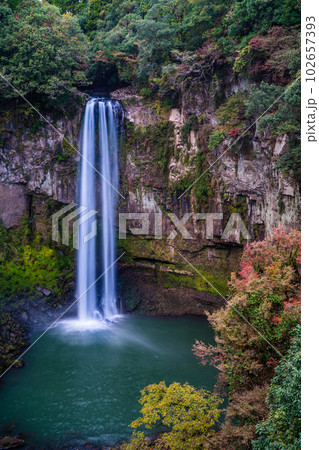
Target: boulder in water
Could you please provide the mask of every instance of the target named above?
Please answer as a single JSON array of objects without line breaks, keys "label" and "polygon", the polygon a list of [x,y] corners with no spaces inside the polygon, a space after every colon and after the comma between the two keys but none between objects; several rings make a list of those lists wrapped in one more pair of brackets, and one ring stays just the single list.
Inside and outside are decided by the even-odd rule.
[{"label": "boulder in water", "polygon": [[23,446],[24,444],[24,440],[14,437],[6,436],[0,440],[0,448],[1,450],[5,449],[18,448]]}]

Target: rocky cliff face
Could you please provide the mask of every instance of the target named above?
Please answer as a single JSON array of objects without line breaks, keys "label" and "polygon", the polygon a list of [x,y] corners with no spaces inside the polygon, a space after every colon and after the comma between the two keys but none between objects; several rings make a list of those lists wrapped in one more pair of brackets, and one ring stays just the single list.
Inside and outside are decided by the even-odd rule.
[{"label": "rocky cliff face", "polygon": [[32,216],[34,230],[44,232],[44,238],[48,230],[43,230],[43,221],[45,217],[45,206],[51,198],[52,203],[65,204],[75,200],[75,184],[78,156],[75,149],[78,145],[81,121],[82,109],[74,107],[69,117],[63,117],[57,118],[52,115],[45,115],[48,122],[44,120],[30,107],[23,105],[16,106],[11,104],[0,115],[1,142],[0,151],[0,218],[3,224],[7,228],[18,226],[23,218]]},{"label": "rocky cliff face", "polygon": [[[231,272],[237,270],[242,247],[245,240],[234,214],[238,214],[252,239],[260,239],[270,234],[273,227],[283,224],[289,229],[297,227],[300,221],[300,199],[298,182],[275,168],[276,159],[287,150],[287,136],[281,136],[276,139],[256,133],[256,126],[246,122],[237,106],[245,97],[250,85],[244,80],[240,82],[229,82],[224,92],[225,97],[222,107],[216,108],[211,99],[210,89],[185,93],[180,102],[181,107],[164,111],[154,105],[146,105],[129,87],[112,93],[112,97],[121,100],[125,106],[127,121],[126,137],[121,160],[122,191],[126,201],[120,201],[120,212],[148,213],[150,233],[146,236],[128,233],[126,240],[120,241],[120,245],[126,252],[124,260],[119,264],[123,282],[122,294],[131,309],[156,314],[164,311],[171,313],[200,313],[221,303],[221,295],[227,294],[227,281]],[[190,215],[185,226],[189,234],[189,239],[183,239],[170,218],[170,214],[175,214],[178,219]],[[207,222],[200,220],[199,213],[215,213],[214,228],[207,237]],[[162,214],[163,239],[155,238],[155,217]],[[141,221],[127,221],[127,229],[141,226]],[[227,224],[232,225],[230,233],[225,233]],[[172,232],[177,236],[170,240]],[[243,131],[245,136],[238,140]],[[215,131],[224,128],[226,132]]]},{"label": "rocky cliff face", "polygon": [[15,308],[21,311],[21,305],[33,298],[46,299],[51,306],[55,306],[66,301],[70,295],[74,299],[74,249],[52,240],[52,215],[67,204],[75,200],[76,175],[79,156],[74,148],[78,145],[83,108],[81,102],[69,105],[68,118],[56,112],[43,113],[47,121],[42,118],[29,106],[21,103],[12,102],[1,106],[0,119],[0,302],[7,308]]},{"label": "rocky cliff face", "polygon": [[[131,229],[141,228],[141,221],[136,219],[127,222],[127,239],[119,239],[119,251],[126,251],[119,263],[119,294],[126,310],[151,314],[200,314],[223,303],[222,296],[227,295],[227,282],[231,272],[237,270],[245,235],[241,234],[238,220],[231,220],[238,214],[252,239],[259,239],[270,233],[273,226],[283,224],[288,228],[298,227],[300,206],[299,185],[288,175],[284,175],[275,168],[276,158],[287,149],[287,136],[275,138],[257,135],[254,124],[237,143],[237,137],[248,127],[238,106],[250,88],[246,80],[239,82],[229,81],[224,91],[224,101],[221,108],[214,107],[212,88],[185,92],[180,100],[180,108],[164,109],[158,104],[147,104],[129,87],[111,93],[112,98],[121,100],[125,108],[126,120],[125,138],[120,157],[120,189],[124,197],[119,200],[119,213],[146,213],[149,229],[145,235]],[[47,117],[54,129],[31,110],[21,106],[17,109],[8,106],[1,114],[0,171],[0,219],[6,228],[19,227],[26,218],[33,231],[37,232],[49,243],[51,239],[51,214],[66,204],[75,201],[76,170],[79,156],[72,146],[77,148],[84,105],[75,108],[68,118]],[[183,238],[176,225],[183,217],[188,239]],[[213,229],[201,214],[215,213]],[[226,225],[230,223],[234,226],[225,234]],[[157,235],[161,222],[162,239]]]}]

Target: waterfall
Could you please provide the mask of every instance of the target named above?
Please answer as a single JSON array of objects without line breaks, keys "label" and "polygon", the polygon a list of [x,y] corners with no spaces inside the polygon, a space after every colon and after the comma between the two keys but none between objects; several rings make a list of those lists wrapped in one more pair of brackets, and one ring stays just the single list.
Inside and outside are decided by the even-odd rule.
[{"label": "waterfall", "polygon": [[[109,319],[117,314],[116,295],[116,269],[114,262],[116,258],[115,237],[115,211],[117,199],[118,179],[118,135],[122,117],[120,104],[116,101],[93,98],[87,102],[82,128],[81,147],[81,155],[78,186],[79,190],[79,206],[86,208],[86,215],[89,219],[82,222],[79,228],[79,247],[77,257],[77,280],[78,314],[79,320],[85,322],[94,320],[98,318]],[[87,213],[98,208],[97,217]],[[96,229],[96,219],[100,225]]]},{"label": "waterfall", "polygon": [[[84,243],[84,239],[90,232],[92,223],[94,218],[84,222],[79,229],[79,247],[77,259],[77,297],[80,298],[79,302],[78,311],[79,319],[83,321],[94,316],[95,305],[96,301],[96,286],[94,282],[96,279],[96,236]],[[91,100],[87,103],[84,119],[81,144],[81,155],[79,185],[79,200],[80,206],[84,206],[89,210],[95,210],[96,206],[95,179],[96,174],[93,168],[95,167],[95,127],[94,112],[95,102]]]}]

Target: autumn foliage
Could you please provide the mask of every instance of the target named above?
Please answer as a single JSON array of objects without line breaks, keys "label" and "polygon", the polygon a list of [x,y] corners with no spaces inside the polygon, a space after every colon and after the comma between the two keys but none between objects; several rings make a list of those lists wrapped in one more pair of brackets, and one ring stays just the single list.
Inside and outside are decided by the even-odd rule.
[{"label": "autumn foliage", "polygon": [[226,307],[212,314],[206,314],[215,332],[216,345],[207,345],[202,342],[197,341],[194,347],[194,353],[202,363],[216,366],[220,371],[220,385],[229,387],[229,405],[226,412],[226,416],[218,434],[214,438],[214,448],[250,448],[250,441],[256,438],[256,425],[267,417],[267,406],[265,402],[268,384],[274,375],[276,368],[291,345],[293,331],[300,321],[300,232],[295,230],[287,233],[283,226],[273,230],[273,235],[260,242],[254,242],[245,246],[238,275],[233,273],[230,281],[231,297]]},{"label": "autumn foliage", "polygon": [[286,352],[290,342],[289,333],[300,322],[300,232],[295,230],[287,234],[283,226],[273,230],[273,235],[260,242],[255,242],[247,245],[243,253],[240,270],[238,274],[233,273],[230,280],[231,298],[225,308],[208,315],[208,319],[216,333],[216,346],[206,345],[202,342],[197,341],[194,347],[194,352],[200,359],[203,364],[210,364],[215,366],[221,371],[223,380],[230,388],[231,392],[249,388],[270,379],[278,360]]},{"label": "autumn foliage", "polygon": [[[215,433],[212,427],[217,423],[220,415],[220,411],[218,407],[222,402],[221,398],[202,389],[198,390],[186,383],[182,385],[179,383],[175,382],[168,386],[163,381],[158,384],[153,384],[146,387],[141,391],[142,396],[139,402],[142,406],[141,412],[141,416],[130,424],[131,428],[145,427],[147,429],[153,429],[159,431],[166,430],[155,441],[151,448],[160,449],[182,450],[195,449],[201,449],[213,437]],[[128,445],[124,445],[122,448],[127,450],[149,448],[145,443],[145,438],[144,434],[135,432],[131,441]]]}]

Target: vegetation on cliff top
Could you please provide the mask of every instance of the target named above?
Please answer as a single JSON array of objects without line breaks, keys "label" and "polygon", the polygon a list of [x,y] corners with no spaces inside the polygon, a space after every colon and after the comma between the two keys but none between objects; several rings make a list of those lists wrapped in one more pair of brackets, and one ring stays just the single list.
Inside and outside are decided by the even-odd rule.
[{"label": "vegetation on cliff top", "polygon": [[[127,84],[133,84],[147,101],[160,102],[163,107],[178,105],[183,92],[211,83],[212,88],[211,97],[216,106],[222,106],[226,96],[222,89],[226,75],[232,73],[256,83],[256,87],[247,101],[246,119],[257,119],[259,115],[252,105],[263,104],[262,112],[298,77],[300,64],[299,34],[300,26],[300,0],[292,0],[264,2],[257,0],[214,0],[184,0],[180,1],[160,0],[84,0],[80,2],[71,0],[50,0],[40,3],[36,0],[3,0],[0,9],[0,71],[22,94],[41,99],[45,105],[47,97],[56,104],[65,104],[72,90],[85,87],[88,83],[99,83],[103,87]],[[300,89],[298,81],[279,99],[259,122],[259,132],[269,132],[273,137],[287,133],[289,138],[288,150],[277,158],[277,166],[280,170],[292,173],[296,178],[300,178]],[[215,133],[220,132],[224,135],[238,136],[242,126],[227,120]],[[4,80],[0,80],[0,96],[17,98],[17,94]],[[218,144],[218,135],[212,134],[209,144],[211,148]],[[241,105],[240,99],[233,95],[234,110]]]},{"label": "vegetation on cliff top", "polygon": [[[18,2],[2,2],[0,6],[0,67],[1,73],[21,94],[35,97],[46,96],[57,101],[58,97],[67,93],[66,89],[72,89],[76,86],[82,86],[87,84],[87,74],[89,59],[89,51],[88,40],[81,30],[77,19],[71,14],[61,14],[58,8],[45,2],[41,3],[36,0],[22,0]],[[18,93],[10,87],[2,78],[0,84],[0,95],[5,98],[18,97]]]},{"label": "vegetation on cliff top", "polygon": [[[145,87],[154,90],[160,86],[160,79],[167,74],[176,72],[181,64],[186,64],[196,57],[192,52],[198,52],[198,57],[204,59],[203,44],[209,42],[216,43],[216,48],[227,56],[234,56],[236,52],[245,49],[244,53],[248,54],[252,50],[247,48],[253,38],[263,41],[271,39],[267,36],[271,27],[281,27],[282,30],[296,27],[298,29],[300,22],[300,4],[299,0],[287,1],[276,0],[269,2],[261,2],[257,0],[230,0],[226,2],[219,0],[183,0],[179,1],[159,0],[114,0],[110,1],[92,0],[84,0],[80,3],[75,1],[63,0],[50,0],[50,2],[60,7],[63,13],[72,12],[78,15],[80,23],[93,42],[95,70],[108,70],[112,64],[117,67],[121,79],[129,82],[136,81],[140,83],[146,82]],[[284,30],[280,44],[276,57],[282,56],[282,48],[288,50],[289,44]],[[292,55],[286,55],[289,61]],[[290,41],[290,52],[293,47]]]},{"label": "vegetation on cliff top", "polygon": [[235,70],[256,80],[286,85],[299,70],[298,32],[300,26],[300,4],[299,0],[263,2],[257,0],[229,1],[191,0],[174,1],[162,0],[85,0],[81,2],[68,0],[50,0],[41,4],[35,0],[7,0],[2,4],[0,20],[3,24],[0,37],[2,43],[0,66],[25,93],[34,91],[54,95],[60,90],[59,81],[69,86],[83,85],[86,75],[93,77],[103,74],[112,75],[116,69],[120,81],[134,84],[154,95],[160,89],[164,95],[180,88],[175,81],[190,82],[203,82],[207,74],[211,77],[220,64],[233,65]]}]

